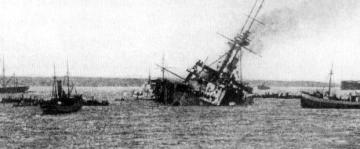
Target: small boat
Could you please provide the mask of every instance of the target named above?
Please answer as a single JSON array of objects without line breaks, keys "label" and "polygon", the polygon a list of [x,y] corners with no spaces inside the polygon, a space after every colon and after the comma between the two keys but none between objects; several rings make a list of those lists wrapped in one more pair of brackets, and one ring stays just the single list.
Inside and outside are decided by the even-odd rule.
[{"label": "small boat", "polygon": [[357,97],[351,99],[355,99],[355,100],[349,100],[343,101],[345,100],[336,99],[335,97],[327,99],[323,98],[325,97],[317,96],[315,95],[307,92],[303,92],[301,99],[301,106],[304,108],[327,108],[346,109],[360,109],[360,102],[356,102],[356,98]]},{"label": "small boat", "polygon": [[74,95],[71,94],[74,86],[70,87],[72,88],[70,90],[69,72],[67,72],[67,84],[68,90],[67,88],[67,93],[63,90],[62,85],[62,81],[56,79],[55,74],[54,77],[54,81],[53,85],[52,96],[50,100],[49,101],[45,101],[40,104],[40,108],[42,109],[44,115],[45,114],[60,114],[76,112],[80,110],[82,108],[83,104],[83,99],[82,95],[78,94],[74,94]]},{"label": "small boat", "polygon": [[[7,80],[5,74],[5,66],[4,57],[3,60],[3,67],[2,74],[3,72],[2,77],[2,83],[0,89],[0,93],[22,93],[26,92],[29,88],[29,86],[20,86],[18,85],[18,81],[16,77],[15,78],[15,73],[11,78]],[[9,84],[12,80],[13,82],[13,86],[9,86]]]},{"label": "small boat", "polygon": [[270,87],[265,85],[265,83],[262,84],[257,86],[258,89],[261,90],[269,90],[270,88]]},{"label": "small boat", "polygon": [[40,105],[41,108],[43,112],[43,114],[62,114],[76,112],[82,109],[82,96],[80,95],[76,95],[70,98],[66,97],[56,98],[56,99],[54,98],[49,101],[46,101],[41,104]]},{"label": "small boat", "polygon": [[23,93],[27,91],[28,89],[29,91],[29,86],[15,86],[13,87],[1,87],[0,89],[0,93]]},{"label": "small boat", "polygon": [[325,93],[319,92],[321,91],[316,91],[312,93],[303,91],[301,97],[301,106],[304,108],[327,108],[346,109],[360,109],[360,103],[359,101],[360,97],[358,96],[350,96],[349,98],[345,99],[341,99],[336,97],[336,95],[331,96],[331,82],[333,73],[332,68],[330,72],[329,86],[328,91]]},{"label": "small boat", "polygon": [[19,97],[14,97],[12,96],[6,97],[2,99],[2,103],[13,103],[13,107],[21,107],[32,106],[36,106],[40,105],[40,104],[43,100],[43,99],[37,96],[24,96],[24,94],[23,94]]},{"label": "small boat", "polygon": [[102,101],[96,100],[94,98],[87,100],[83,100],[82,102],[83,106],[107,106],[109,105],[109,101],[105,100]]}]

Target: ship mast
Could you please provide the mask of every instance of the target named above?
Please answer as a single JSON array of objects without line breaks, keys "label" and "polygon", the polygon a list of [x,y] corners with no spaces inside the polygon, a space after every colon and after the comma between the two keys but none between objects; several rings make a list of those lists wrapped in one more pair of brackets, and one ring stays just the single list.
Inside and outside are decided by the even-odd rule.
[{"label": "ship mast", "polygon": [[6,87],[7,86],[5,72],[5,59],[3,55],[3,87]]},{"label": "ship mast", "polygon": [[242,81],[243,83],[243,67],[242,69],[243,63],[242,65],[243,59],[243,51],[240,51],[239,60],[239,66],[240,64],[239,68],[240,74],[239,73],[240,77],[239,75],[240,79],[239,77],[241,83]]},{"label": "ship mast", "polygon": [[163,53],[162,58],[162,69],[161,67],[162,75],[162,79],[164,82],[165,72],[165,57]]},{"label": "ship mast", "polygon": [[329,88],[328,91],[330,97],[331,95],[331,89],[332,85],[331,87],[332,81],[333,69],[333,65],[332,65],[329,75],[330,75],[329,82]]},{"label": "ship mast", "polygon": [[151,84],[151,72],[149,67],[149,71],[148,74],[149,72],[148,77],[148,84]]},{"label": "ship mast", "polygon": [[70,97],[70,84],[69,73],[69,69],[68,60],[67,63],[67,81],[68,93],[68,97]]},{"label": "ship mast", "polygon": [[[226,54],[226,56],[221,65],[218,71],[220,75],[226,75],[223,77],[227,78],[231,77],[233,75],[233,71],[235,70],[237,66],[236,66],[239,61],[241,61],[242,50],[244,49],[252,53],[257,55],[257,53],[246,47],[250,44],[250,42],[249,37],[251,32],[250,31],[255,21],[257,21],[256,18],[260,11],[263,5],[264,1],[265,0],[262,0],[260,4],[258,4],[258,0],[256,0],[245,23],[242,28],[240,32],[234,39],[230,39],[229,43],[231,47],[229,51]],[[255,9],[257,5],[258,5],[258,9]],[[248,24],[250,20],[251,18],[251,20],[250,24]],[[255,14],[252,13],[256,10]],[[243,30],[247,28],[245,31]]]},{"label": "ship mast", "polygon": [[57,98],[57,94],[56,83],[56,72],[55,63],[53,66],[54,71],[53,82],[52,96],[56,98]]},{"label": "ship mast", "polygon": [[6,87],[6,83],[5,70],[5,66],[4,55],[3,57],[3,63],[2,76],[3,80],[2,78],[2,86],[5,87]]}]

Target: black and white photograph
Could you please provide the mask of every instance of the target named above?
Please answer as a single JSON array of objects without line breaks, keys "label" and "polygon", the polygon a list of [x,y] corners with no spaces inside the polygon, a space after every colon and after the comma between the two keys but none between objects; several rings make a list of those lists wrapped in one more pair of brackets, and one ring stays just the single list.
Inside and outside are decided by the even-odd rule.
[{"label": "black and white photograph", "polygon": [[8,149],[97,148],[138,148],[153,149],[164,148],[187,149],[349,149],[360,148],[360,0],[354,0],[0,0],[0,148]]}]

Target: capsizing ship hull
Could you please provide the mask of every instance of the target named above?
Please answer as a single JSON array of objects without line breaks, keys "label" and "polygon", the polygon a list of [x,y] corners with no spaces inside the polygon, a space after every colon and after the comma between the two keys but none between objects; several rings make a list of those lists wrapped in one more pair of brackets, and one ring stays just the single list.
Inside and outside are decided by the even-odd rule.
[{"label": "capsizing ship hull", "polygon": [[219,105],[214,104],[210,102],[208,102],[202,99],[198,96],[189,94],[184,92],[177,92],[170,96],[172,96],[172,97],[166,100],[164,100],[160,98],[155,99],[155,100],[169,105],[178,106],[240,106],[244,106],[253,104],[254,102],[252,98],[249,98],[245,99],[240,97],[236,98],[228,98],[223,100],[227,100],[227,102],[224,102]]},{"label": "capsizing ship hull", "polygon": [[23,86],[19,87],[4,87],[0,88],[0,93],[22,93],[26,92],[29,88],[29,86]]},{"label": "capsizing ship hull", "polygon": [[326,108],[345,109],[360,109],[360,102],[341,101],[332,100],[328,100],[320,98],[313,96],[308,93],[303,93],[301,99],[301,106],[304,108],[312,108],[321,109]]},{"label": "capsizing ship hull", "polygon": [[178,106],[229,106],[242,105],[240,106],[250,105],[254,103],[253,98],[245,98],[245,97],[241,92],[241,90],[231,89],[227,90],[220,104],[215,104],[210,101],[205,100],[203,99],[206,95],[200,92],[197,92],[191,89],[185,84],[177,82],[173,82],[166,80],[163,82],[159,80],[155,80],[153,85],[154,87],[155,85],[153,94],[155,95],[153,99],[154,101],[162,103],[167,105]]}]

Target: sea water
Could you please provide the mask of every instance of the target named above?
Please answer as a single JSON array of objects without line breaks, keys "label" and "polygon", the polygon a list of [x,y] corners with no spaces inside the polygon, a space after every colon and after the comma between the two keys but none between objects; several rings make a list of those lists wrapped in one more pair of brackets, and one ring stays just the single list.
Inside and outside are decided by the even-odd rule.
[{"label": "sea water", "polygon": [[[0,104],[0,148],[360,148],[360,110],[316,109],[301,109],[300,99],[256,99],[254,104],[246,107],[240,106],[227,107],[197,106],[176,107],[166,106],[147,100],[126,99],[122,101],[114,101],[126,92],[131,92],[134,88],[112,87],[80,87],[77,91],[96,98],[110,101],[110,106],[100,107],[84,107],[79,112],[62,115],[42,115],[40,107],[14,107],[10,104]],[[47,97],[52,88],[46,87],[34,87],[30,90]]]}]

